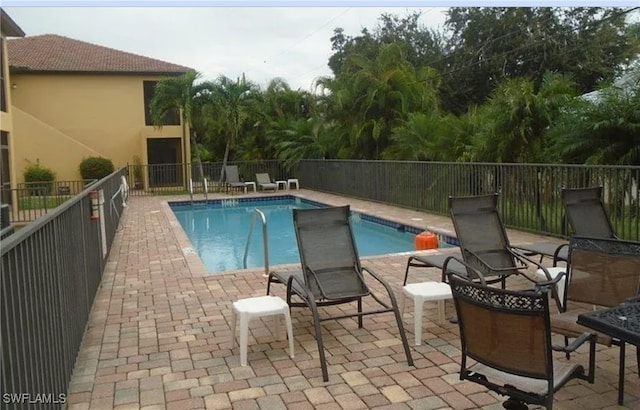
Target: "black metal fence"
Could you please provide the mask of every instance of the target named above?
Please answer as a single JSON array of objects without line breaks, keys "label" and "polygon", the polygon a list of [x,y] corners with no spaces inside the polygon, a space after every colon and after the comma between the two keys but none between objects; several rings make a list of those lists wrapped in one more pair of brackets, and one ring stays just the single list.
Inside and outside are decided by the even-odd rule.
[{"label": "black metal fence", "polygon": [[[245,181],[253,181],[256,173],[268,172],[273,179],[280,180],[298,178],[302,187],[315,190],[390,204],[402,207],[447,215],[447,196],[474,195],[499,192],[501,210],[506,226],[542,234],[563,237],[567,236],[567,227],[560,196],[563,187],[604,186],[604,199],[614,226],[619,236],[627,239],[640,240],[640,166],[605,166],[538,164],[452,163],[434,162],[331,160],[302,160],[296,170],[286,169],[281,162],[276,160],[255,162],[229,162],[239,167],[240,175]],[[170,164],[166,165],[129,165],[128,170],[129,185],[134,188],[136,179],[143,179],[140,189],[132,189],[131,195],[168,194],[188,193],[188,175],[192,176],[194,192],[202,192],[203,186],[197,164]],[[218,184],[223,163],[203,163],[203,172],[209,183],[209,192],[223,189]],[[184,179],[177,185],[174,177],[160,177],[163,175],[185,175]]]},{"label": "black metal fence", "polygon": [[[122,202],[117,193],[121,187],[122,169],[88,187],[77,195],[1,242],[2,270],[0,280],[0,325],[2,406],[14,408],[49,408],[64,401],[77,355],[110,248],[123,210]],[[103,189],[105,202],[102,214],[103,222],[92,218],[91,192]]]},{"label": "black metal fence", "polygon": [[77,195],[98,180],[74,180],[72,181],[45,181],[39,182],[19,183],[16,189],[2,189],[0,192],[0,202],[9,206],[8,215],[12,224],[31,222],[47,213]]},{"label": "black metal fence", "polygon": [[83,191],[86,187],[97,180],[70,180],[68,181],[55,181],[45,182],[47,181],[18,183],[17,189],[31,189],[31,193],[34,195],[54,195],[52,196],[76,195]]},{"label": "black metal fence", "polygon": [[[159,165],[128,165],[127,180],[131,190],[131,195],[168,194],[189,193],[189,178],[193,181],[194,192],[202,192],[204,188],[203,180],[198,164],[161,164]],[[274,180],[293,178],[283,166],[279,160],[264,161],[230,162],[227,165],[238,165],[240,178],[246,181],[255,181],[255,173],[269,173]],[[222,170],[222,162],[202,164],[202,172],[207,179],[209,192],[224,189],[219,183]]]},{"label": "black metal fence", "polygon": [[518,229],[554,236],[566,236],[567,230],[561,199],[561,189],[567,187],[604,186],[604,199],[617,234],[622,238],[640,240],[640,167],[536,164],[447,163],[431,162],[312,160],[305,160],[300,163],[300,182],[304,188],[375,201],[418,210],[447,215],[447,197],[483,194],[500,192],[500,205],[505,224]]}]

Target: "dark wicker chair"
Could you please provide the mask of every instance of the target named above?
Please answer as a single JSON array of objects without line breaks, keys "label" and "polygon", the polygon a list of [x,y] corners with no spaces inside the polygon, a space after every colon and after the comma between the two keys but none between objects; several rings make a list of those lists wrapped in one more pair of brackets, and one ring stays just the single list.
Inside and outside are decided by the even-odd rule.
[{"label": "dark wicker chair", "polygon": [[[568,268],[567,284],[561,311],[551,316],[551,327],[554,332],[569,337],[575,337],[587,329],[576,323],[579,314],[593,310],[593,307],[615,307],[627,299],[640,295],[640,242],[628,241],[609,238],[600,238],[573,236],[570,241],[569,252],[570,258]],[[619,345],[621,350],[620,359],[619,388],[621,394],[624,383],[625,353],[625,344],[604,334],[597,333],[597,342],[608,346]],[[637,363],[640,371],[640,346],[637,350]]]},{"label": "dark wicker chair", "polygon": [[[512,291],[483,285],[453,273],[447,272],[458,317],[462,351],[460,379],[475,382],[509,398],[503,405],[506,409],[527,409],[525,403],[543,405],[548,409],[552,409],[554,393],[574,377],[594,382],[595,337],[589,332],[584,333],[569,347],[552,346],[548,294],[545,288],[527,291]],[[556,361],[552,356],[552,351],[573,351],[587,341],[591,342],[588,374],[582,365]],[[469,358],[476,362],[469,364]]]},{"label": "dark wicker chair", "polygon": [[[362,318],[366,315],[386,313],[394,313],[409,366],[414,366],[395,296],[390,286],[371,270],[361,267],[350,222],[350,210],[349,206],[312,209],[293,209],[294,225],[303,272],[273,272],[269,274],[267,289],[269,295],[271,283],[282,283],[287,285],[287,303],[292,307],[307,307],[312,311],[322,371],[323,381],[329,381],[320,322],[327,320],[333,320],[357,316],[359,328],[363,327]],[[357,311],[336,316],[321,316],[318,307],[349,303],[356,302]],[[381,284],[388,296],[385,301],[372,292],[365,281],[365,273]],[[362,298],[370,296],[382,307],[374,310],[363,311]]]}]

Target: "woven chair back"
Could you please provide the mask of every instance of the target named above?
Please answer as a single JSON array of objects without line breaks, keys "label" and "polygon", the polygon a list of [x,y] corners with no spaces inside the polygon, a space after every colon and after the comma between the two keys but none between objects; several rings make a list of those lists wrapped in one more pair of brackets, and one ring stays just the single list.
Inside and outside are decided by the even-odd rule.
[{"label": "woven chair back", "polygon": [[[509,250],[510,246],[506,231],[497,207],[498,194],[467,197],[449,197],[449,203],[450,213],[463,256],[466,262],[482,271],[482,266],[477,264],[473,258],[469,258],[468,250],[476,255],[486,264],[498,269],[516,267],[515,261]],[[500,275],[510,274],[503,271]],[[475,275],[470,271],[470,276]],[[511,273],[516,273],[516,269]]]},{"label": "woven chair back", "polygon": [[536,293],[532,291],[520,292],[485,286],[450,275],[450,282],[460,326],[463,353],[482,364],[510,373],[531,378],[551,380],[553,375],[548,299],[546,292]]},{"label": "woven chair back", "polygon": [[565,296],[566,300],[610,307],[622,303],[625,299],[638,295],[640,291],[640,242],[636,242],[605,238],[596,238],[573,236],[570,241],[570,253],[569,280]]},{"label": "woven chair back", "polygon": [[362,296],[368,294],[368,289],[362,276],[358,254],[350,222],[350,210],[349,206],[312,209],[293,209],[293,216],[294,225],[302,267],[306,284],[317,299],[339,299]]}]

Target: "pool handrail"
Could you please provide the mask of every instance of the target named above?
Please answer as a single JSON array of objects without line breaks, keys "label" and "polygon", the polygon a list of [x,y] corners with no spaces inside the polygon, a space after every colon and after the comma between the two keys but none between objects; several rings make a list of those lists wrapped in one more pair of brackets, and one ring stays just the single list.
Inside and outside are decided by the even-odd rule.
[{"label": "pool handrail", "polygon": [[256,217],[257,216],[261,217],[262,226],[263,240],[263,244],[265,277],[269,275],[269,264],[267,232],[267,222],[264,213],[257,208],[255,208],[253,214],[246,245],[243,260],[243,265],[244,269],[247,269],[247,259],[252,236],[253,230],[255,225]]}]

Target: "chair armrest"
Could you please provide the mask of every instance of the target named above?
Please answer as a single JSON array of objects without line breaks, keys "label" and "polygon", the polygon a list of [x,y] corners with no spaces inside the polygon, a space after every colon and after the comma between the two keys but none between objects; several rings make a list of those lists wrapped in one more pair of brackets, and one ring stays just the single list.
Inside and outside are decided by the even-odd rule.
[{"label": "chair armrest", "polygon": [[556,264],[560,261],[569,262],[562,259],[561,258],[560,260],[559,255],[562,249],[569,246],[569,245],[570,244],[566,243],[558,246],[554,252],[553,257],[553,265],[554,267],[558,265]]},{"label": "chair armrest", "polygon": [[530,264],[534,265],[538,268],[547,269],[538,262],[534,260],[513,248],[511,247],[507,249],[511,255],[523,266],[520,267],[526,269],[527,267],[528,269]]},{"label": "chair armrest", "polygon": [[[536,289],[538,289],[547,288],[557,284],[563,277],[567,275],[566,270],[565,272],[561,272],[554,278],[549,280],[538,282],[537,281],[534,287]],[[547,276],[547,277],[551,277],[546,269],[544,271]]]},{"label": "chair armrest", "polygon": [[[372,270],[365,267],[361,267],[361,271],[367,273],[380,283],[385,289],[386,290],[391,301],[393,306],[396,306],[396,299],[393,291],[391,287],[388,282],[384,280],[380,277],[374,272]],[[377,299],[373,293],[371,294],[377,301]],[[382,303],[379,299],[378,302]]]},{"label": "chair armrest", "polygon": [[563,308],[560,296],[557,290],[557,284],[562,278],[567,276],[567,270],[558,274],[555,278],[552,278],[547,268],[535,261],[530,261],[535,265],[545,274],[547,280],[538,282],[534,281],[534,288],[536,291],[540,291],[544,290],[547,291],[550,289],[559,312],[563,312],[567,309]]},{"label": "chair armrest", "polygon": [[[529,268],[529,265],[535,265],[536,268],[542,270],[546,277],[548,282],[554,280],[549,273],[547,268],[540,263],[524,255],[517,251],[512,248],[508,249],[512,255],[522,263],[525,267]],[[543,283],[530,278],[526,275],[522,275],[527,279],[535,284]]]},{"label": "chair armrest", "polygon": [[[301,280],[293,275],[288,278],[287,284],[287,302],[290,303],[292,294],[298,294],[293,291],[293,282],[295,281],[298,285],[306,294],[306,300],[310,301],[314,300],[314,296]],[[298,295],[304,298],[304,295]]]},{"label": "chair armrest", "polygon": [[[323,298],[328,299],[327,294],[326,294],[317,277],[316,272],[308,267],[303,267],[303,275],[305,274],[305,270],[311,274],[313,276],[315,283],[319,290]],[[303,285],[302,285],[305,290],[309,291],[307,287]]]},{"label": "chair armrest", "polygon": [[591,343],[595,343],[596,339],[596,334],[591,332],[584,332],[570,343],[566,346],[553,345],[552,350],[566,353],[570,353],[574,351],[578,348],[583,344],[588,341]]},{"label": "chair armrest", "polygon": [[[467,249],[463,249],[463,252],[466,256],[471,258],[480,268],[484,268],[486,271],[482,274],[489,275],[493,275],[497,274],[513,272],[515,270],[522,269],[528,266],[524,265],[520,267],[516,267],[500,268],[494,267],[488,264],[474,252]],[[509,250],[509,252],[513,254],[513,251]],[[520,262],[519,258],[515,258]],[[475,270],[478,271],[477,267]]]},{"label": "chair armrest", "polygon": [[452,271],[447,270],[448,265],[451,261],[455,261],[461,264],[466,267],[468,271],[472,270],[480,281],[482,285],[486,286],[486,281],[482,272],[478,270],[473,266],[468,263],[464,260],[456,256],[450,256],[445,259],[443,264],[442,273],[442,282],[448,283],[447,278],[446,279],[447,274],[452,274],[463,278],[466,280],[474,280],[468,276],[464,276]]}]

